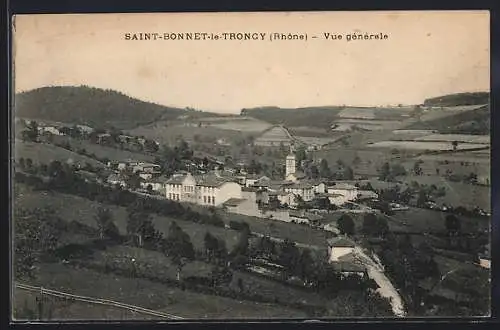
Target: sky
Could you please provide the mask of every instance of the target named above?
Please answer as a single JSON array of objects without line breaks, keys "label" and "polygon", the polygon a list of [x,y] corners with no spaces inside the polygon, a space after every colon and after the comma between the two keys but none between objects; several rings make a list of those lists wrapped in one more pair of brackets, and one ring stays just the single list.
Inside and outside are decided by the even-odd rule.
[{"label": "sky", "polygon": [[[50,15],[20,15],[15,17],[14,36],[14,85],[17,92],[48,86],[74,86],[83,85],[116,90],[139,99],[164,105],[227,113],[239,112],[243,108],[262,106],[297,107],[333,105],[371,106],[422,103],[425,98],[459,92],[488,91],[490,87],[489,13],[485,11],[422,12],[370,12],[188,13]],[[200,32],[219,34],[235,32],[265,33],[265,40],[147,40],[126,40],[125,34],[146,33],[167,33]],[[354,33],[388,34],[385,40],[346,40],[346,35]],[[276,33],[307,35],[307,40],[269,40],[269,34]],[[343,40],[325,40],[325,33],[343,35]]]}]

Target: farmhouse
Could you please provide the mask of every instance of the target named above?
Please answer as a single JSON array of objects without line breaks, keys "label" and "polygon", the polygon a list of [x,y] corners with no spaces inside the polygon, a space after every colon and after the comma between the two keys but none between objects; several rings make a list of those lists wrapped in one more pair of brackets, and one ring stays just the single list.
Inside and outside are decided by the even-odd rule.
[{"label": "farmhouse", "polygon": [[166,183],[169,179],[165,177],[159,177],[155,179],[145,179],[142,183],[141,181],[141,186],[142,188],[147,190],[150,185],[153,191],[159,192],[163,192],[165,188]]},{"label": "farmhouse", "polygon": [[352,252],[347,254],[339,257],[337,261],[332,264],[333,268],[337,271],[340,272],[341,276],[345,276],[356,275],[363,277],[367,276],[367,268],[363,265],[361,261],[360,262]]},{"label": "farmhouse", "polygon": [[107,179],[107,183],[113,185],[118,185],[122,187],[124,187],[126,186],[124,178],[121,175],[117,174],[110,174]]},{"label": "farmhouse", "polygon": [[133,173],[139,172],[148,173],[159,173],[161,168],[161,166],[155,164],[143,162],[139,162],[139,163],[132,167]]},{"label": "farmhouse", "polygon": [[329,262],[336,262],[340,260],[339,258],[347,255],[354,252],[355,245],[354,242],[345,237],[336,237],[328,240],[329,254]]},{"label": "farmhouse", "polygon": [[265,181],[269,181],[270,180],[267,176],[261,175],[252,174],[248,174],[245,178],[245,186],[248,187],[255,186],[256,183],[263,180]]},{"label": "farmhouse", "polygon": [[92,127],[84,125],[76,125],[76,126],[82,133],[87,135],[93,132],[95,130]]},{"label": "farmhouse", "polygon": [[353,201],[357,199],[358,195],[358,188],[350,183],[338,182],[336,184],[327,188],[327,193],[332,195],[330,202],[333,204],[339,205],[339,201],[342,205],[343,204],[348,201]]},{"label": "farmhouse", "polygon": [[305,201],[312,201],[314,197],[315,193],[314,194],[315,187],[313,184],[305,182],[301,183],[294,183],[290,185],[285,185],[284,190],[287,193],[291,193],[297,196],[300,196],[301,199]]},{"label": "farmhouse", "polygon": [[51,126],[41,126],[43,127],[38,127],[38,130],[39,134],[48,134],[57,135],[59,136],[64,135],[57,127]]}]

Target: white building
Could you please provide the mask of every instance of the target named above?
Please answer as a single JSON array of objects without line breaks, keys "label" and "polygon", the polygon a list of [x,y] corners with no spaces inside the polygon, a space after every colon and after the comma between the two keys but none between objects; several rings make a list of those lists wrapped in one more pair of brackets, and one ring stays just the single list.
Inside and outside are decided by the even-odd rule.
[{"label": "white building", "polygon": [[58,136],[64,135],[59,129],[53,126],[41,126],[43,127],[38,127],[38,130],[39,134],[47,134],[60,135]]},{"label": "white building", "polygon": [[245,186],[248,187],[254,186],[256,183],[262,180],[266,180],[266,181],[270,180],[267,176],[261,175],[252,174],[248,174],[245,178]]},{"label": "white building", "polygon": [[133,166],[133,172],[139,172],[150,173],[159,172],[162,166],[154,164],[145,162],[140,162]]},{"label": "white building", "polygon": [[111,174],[107,179],[107,183],[113,185],[117,185],[123,187],[127,186],[126,185],[125,181],[120,175],[116,174]]},{"label": "white building", "polygon": [[295,195],[299,196],[305,201],[311,201],[314,199],[315,193],[315,187],[313,184],[309,183],[299,183],[301,182],[283,186],[286,193],[291,193]]},{"label": "white building", "polygon": [[165,189],[166,199],[182,202],[186,202],[197,203],[198,199],[196,193],[196,181],[194,177],[189,173],[178,173],[180,174],[175,174],[166,182]]},{"label": "white building", "polygon": [[188,173],[174,175],[166,184],[166,198],[171,200],[194,203],[209,206],[220,206],[225,202],[232,198],[240,199],[242,195],[241,186],[237,183],[228,180],[214,175],[208,175],[195,177]]},{"label": "white building", "polygon": [[358,195],[358,188],[352,184],[340,182],[338,182],[333,186],[329,186],[327,189],[327,193],[331,195],[330,200],[331,204],[341,205],[349,201],[353,201],[357,199]]}]

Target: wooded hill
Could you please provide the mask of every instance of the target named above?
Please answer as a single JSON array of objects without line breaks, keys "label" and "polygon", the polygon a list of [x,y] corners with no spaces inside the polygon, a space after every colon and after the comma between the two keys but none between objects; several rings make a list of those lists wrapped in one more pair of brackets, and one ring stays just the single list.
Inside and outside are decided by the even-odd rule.
[{"label": "wooded hill", "polygon": [[77,87],[45,87],[17,94],[15,100],[15,111],[16,117],[30,118],[41,120],[47,120],[66,123],[88,125],[92,127],[100,127],[104,128],[112,126],[121,129],[126,129],[153,122],[157,120],[169,120],[190,112],[183,109],[168,107],[136,99],[112,90],[106,90],[84,86]]}]

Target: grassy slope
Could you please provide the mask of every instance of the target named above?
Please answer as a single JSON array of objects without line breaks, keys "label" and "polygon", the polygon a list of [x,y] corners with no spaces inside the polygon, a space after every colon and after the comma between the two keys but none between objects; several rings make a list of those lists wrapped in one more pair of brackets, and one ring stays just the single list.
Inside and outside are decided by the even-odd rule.
[{"label": "grassy slope", "polygon": [[[73,219],[90,226],[96,227],[95,216],[99,207],[103,206],[102,204],[75,196],[57,193],[45,192],[24,192],[21,197],[16,198],[16,202],[23,206],[32,208],[36,207],[51,206],[62,219]],[[192,222],[179,220],[177,222],[181,228],[189,234],[196,249],[202,249],[204,245],[204,236],[207,230],[217,237],[225,240],[228,248],[232,248],[237,242],[238,238],[238,233],[232,230],[227,230],[217,227],[198,224]],[[113,218],[121,233],[126,235],[127,216],[127,212],[125,208],[111,205],[106,205],[113,213]],[[174,219],[157,216],[153,216],[155,227],[166,235],[170,225]]]},{"label": "grassy slope", "polygon": [[79,163],[83,165],[87,162],[96,167],[104,167],[105,165],[89,157],[83,156],[71,151],[49,144],[42,143],[24,142],[20,140],[16,140],[13,149],[13,154],[16,160],[23,158],[30,158],[35,162],[43,164],[49,164],[51,161],[56,160],[63,162],[69,161],[67,159],[72,159],[75,163]]},{"label": "grassy slope", "polygon": [[[168,313],[187,318],[235,318],[244,316],[249,318],[282,317],[297,317],[304,316],[301,312],[274,305],[242,301],[185,291],[142,279],[132,279],[110,274],[104,274],[85,269],[76,269],[72,267],[59,264],[41,264],[39,277],[30,284],[41,285],[47,288],[93,297],[101,297]],[[80,311],[77,310],[74,315],[81,317]],[[137,319],[144,319],[142,315],[137,315]],[[67,320],[68,316],[62,316]]]},{"label": "grassy slope", "polygon": [[54,136],[53,141],[58,143],[65,142],[69,142],[73,150],[84,149],[89,154],[95,154],[96,157],[101,158],[107,158],[111,160],[118,161],[123,161],[127,159],[131,159],[152,162],[155,157],[147,154],[114,148],[92,143],[88,141],[75,139],[69,137],[63,136]]},{"label": "grassy slope", "polygon": [[486,106],[473,110],[460,112],[456,114],[447,116],[443,118],[439,118],[432,120],[417,122],[406,127],[406,129],[416,129],[437,130],[441,133],[450,133],[473,134],[489,134],[490,130],[490,106]]}]

